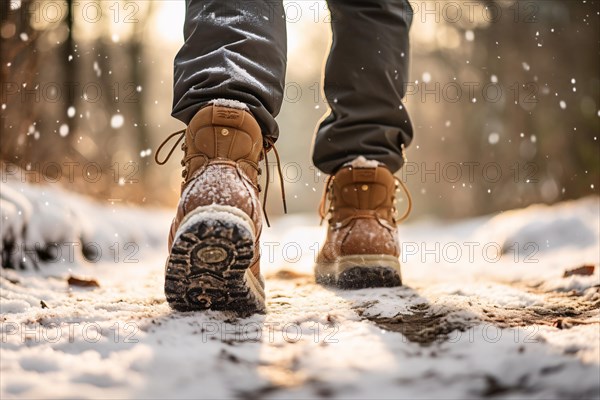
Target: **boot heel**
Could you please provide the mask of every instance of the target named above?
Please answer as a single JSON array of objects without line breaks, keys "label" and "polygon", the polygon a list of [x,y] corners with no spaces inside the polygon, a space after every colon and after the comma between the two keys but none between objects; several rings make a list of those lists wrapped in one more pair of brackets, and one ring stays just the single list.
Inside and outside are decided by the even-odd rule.
[{"label": "boot heel", "polygon": [[181,224],[176,234],[166,266],[165,285],[165,295],[170,306],[177,311],[212,310],[233,311],[240,315],[248,315],[258,312],[264,311],[264,293],[260,284],[249,269],[255,259],[254,239],[255,235],[251,221],[243,212],[236,208],[227,206],[214,205],[198,208],[188,214]]},{"label": "boot heel", "polygon": [[356,289],[380,287],[393,287],[402,285],[401,273],[401,269],[399,261],[397,257],[385,255],[350,255],[341,257],[332,263],[317,263],[315,268],[316,282],[320,284],[331,286],[336,286],[342,289]]}]

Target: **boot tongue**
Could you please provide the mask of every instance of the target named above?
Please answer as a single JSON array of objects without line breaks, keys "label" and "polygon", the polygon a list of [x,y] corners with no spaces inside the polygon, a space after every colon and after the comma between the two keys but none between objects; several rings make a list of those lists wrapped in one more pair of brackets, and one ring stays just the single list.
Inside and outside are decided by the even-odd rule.
[{"label": "boot tongue", "polygon": [[185,141],[183,147],[185,155],[182,163],[185,167],[183,174],[184,179],[182,186],[182,192],[197,171],[202,169],[213,160],[223,163],[228,163],[233,166],[237,166],[243,170],[251,181],[256,185],[258,177],[258,165],[262,152],[262,135],[260,127],[250,112],[237,108],[211,104],[200,109],[190,122],[185,132]]},{"label": "boot tongue", "polygon": [[344,167],[335,175],[335,179],[333,183],[334,189],[334,209],[352,208],[360,210],[374,210],[380,207],[391,207],[392,203],[392,195],[395,185],[393,176],[387,168],[383,167],[366,168]]},{"label": "boot tongue", "polygon": [[238,128],[242,127],[244,120],[245,114],[246,112],[244,110],[236,108],[232,108],[224,106],[212,106],[212,124],[215,125],[226,126]]},{"label": "boot tongue", "polygon": [[393,176],[387,168],[383,167],[356,167],[348,166],[340,169],[335,175],[335,181],[338,185],[343,186],[355,184],[366,184],[375,183],[384,185],[393,184],[394,180]]},{"label": "boot tongue", "polygon": [[353,167],[351,170],[351,176],[352,182],[357,183],[368,183],[377,182],[378,168],[360,168]]},{"label": "boot tongue", "polygon": [[257,163],[259,161],[262,148],[262,137],[260,126],[249,112],[242,109],[216,105],[210,105],[201,109],[190,122],[186,136],[186,142],[189,154],[201,153],[206,155],[209,159],[222,158],[234,161],[247,160]]}]

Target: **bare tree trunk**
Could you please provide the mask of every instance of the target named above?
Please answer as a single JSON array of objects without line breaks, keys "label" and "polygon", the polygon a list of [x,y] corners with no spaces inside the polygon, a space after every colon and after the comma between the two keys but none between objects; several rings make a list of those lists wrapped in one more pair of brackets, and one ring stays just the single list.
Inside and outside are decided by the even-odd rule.
[{"label": "bare tree trunk", "polygon": [[19,10],[10,10],[11,1],[1,1],[1,9],[0,24],[4,29],[13,31],[11,36],[1,38],[0,54],[1,100],[2,106],[0,122],[0,139],[2,143],[0,154],[1,159],[22,165],[26,162],[25,156],[31,137],[27,136],[28,128],[34,122],[35,110],[35,103],[27,104],[27,98],[23,93],[24,88],[31,88],[38,66],[38,58],[35,49],[38,35],[29,24],[29,10],[33,0],[22,0]]}]

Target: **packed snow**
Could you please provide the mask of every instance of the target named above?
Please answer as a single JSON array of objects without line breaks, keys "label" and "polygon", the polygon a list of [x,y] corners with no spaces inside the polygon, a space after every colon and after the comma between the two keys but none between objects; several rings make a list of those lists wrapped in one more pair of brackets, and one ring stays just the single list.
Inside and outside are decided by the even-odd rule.
[{"label": "packed snow", "polygon": [[262,266],[267,279],[268,313],[241,320],[225,313],[173,312],[163,298],[163,275],[168,227],[174,210],[154,210],[98,203],[54,187],[2,182],[2,265],[0,276],[1,398],[299,398],[316,397],[339,398],[596,398],[600,397],[599,261],[600,200],[593,197],[551,206],[537,206],[459,222],[425,221],[400,226],[404,287],[342,291],[316,285],[311,274],[313,262],[325,232],[316,215],[293,215],[277,220],[262,235]]},{"label": "packed snow", "polygon": [[208,103],[217,106],[227,107],[232,108],[244,110],[248,111],[249,110],[248,106],[244,103],[236,100],[226,99],[214,99]]},{"label": "packed snow", "polygon": [[375,168],[379,166],[381,164],[376,160],[371,160],[367,159],[363,156],[358,156],[353,160],[345,164],[345,165],[349,165],[353,167],[354,168]]}]

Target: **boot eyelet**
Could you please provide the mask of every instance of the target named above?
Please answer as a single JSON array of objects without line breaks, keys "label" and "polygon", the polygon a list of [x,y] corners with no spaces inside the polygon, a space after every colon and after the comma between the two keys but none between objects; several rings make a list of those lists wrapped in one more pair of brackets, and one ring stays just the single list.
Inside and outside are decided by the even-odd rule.
[{"label": "boot eyelet", "polygon": [[221,130],[221,134],[224,136],[227,136],[229,134],[229,130],[224,128]]},{"label": "boot eyelet", "polygon": [[362,191],[367,191],[369,188],[369,186],[367,185],[362,185],[361,188]]}]

